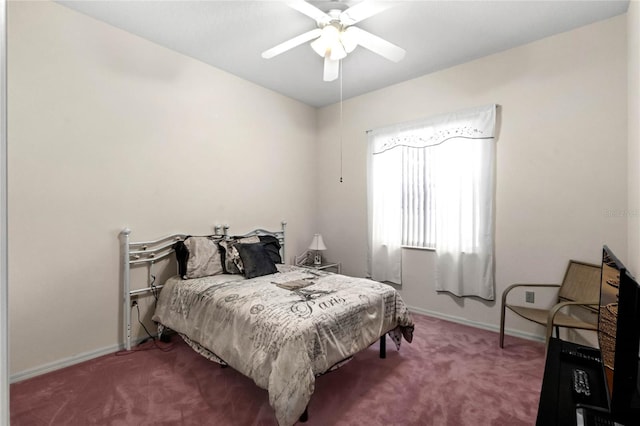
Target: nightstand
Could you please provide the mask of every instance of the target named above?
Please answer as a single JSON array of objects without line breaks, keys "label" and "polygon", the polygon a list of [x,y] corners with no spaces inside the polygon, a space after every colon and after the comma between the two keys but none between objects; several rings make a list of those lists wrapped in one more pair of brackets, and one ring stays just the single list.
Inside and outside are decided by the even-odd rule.
[{"label": "nightstand", "polygon": [[324,259],[320,265],[309,264],[303,265],[296,265],[306,268],[320,270],[331,270],[331,272],[341,273],[341,263],[339,262],[332,262],[324,261]]}]

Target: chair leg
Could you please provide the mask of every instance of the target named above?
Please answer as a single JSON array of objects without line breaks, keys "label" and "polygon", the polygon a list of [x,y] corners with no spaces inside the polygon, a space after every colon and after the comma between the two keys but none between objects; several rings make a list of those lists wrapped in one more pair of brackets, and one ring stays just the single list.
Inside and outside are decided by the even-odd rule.
[{"label": "chair leg", "polygon": [[[545,344],[547,348],[551,337],[553,333],[553,329],[554,327],[552,323],[548,323],[546,329]],[[558,328],[557,326],[556,329]]]},{"label": "chair leg", "polygon": [[505,316],[505,312],[506,308],[503,302],[501,311],[500,330],[499,344],[500,348],[504,348],[504,334]]}]

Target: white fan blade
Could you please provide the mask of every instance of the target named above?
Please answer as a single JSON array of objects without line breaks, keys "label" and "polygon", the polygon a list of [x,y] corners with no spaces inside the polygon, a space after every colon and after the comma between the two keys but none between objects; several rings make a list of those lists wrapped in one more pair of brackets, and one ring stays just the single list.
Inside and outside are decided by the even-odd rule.
[{"label": "white fan blade", "polygon": [[287,3],[288,6],[309,17],[313,19],[319,23],[328,23],[331,19],[331,17],[323,11],[310,4],[303,0],[289,0]]},{"label": "white fan blade", "polygon": [[309,31],[275,46],[272,48],[267,50],[262,53],[262,58],[269,59],[275,56],[313,39],[318,38],[322,34],[322,30],[318,28]]},{"label": "white fan blade", "polygon": [[328,56],[326,56],[324,62],[324,71],[323,80],[327,82],[336,80],[339,75],[339,68],[340,60],[333,60]]},{"label": "white fan blade", "polygon": [[346,26],[352,25],[363,20],[379,13],[396,5],[390,2],[362,1],[347,9],[341,13],[340,18],[341,23]]},{"label": "white fan blade", "polygon": [[385,58],[394,62],[398,62],[404,58],[406,51],[403,49],[375,35],[356,27],[349,27],[349,37],[353,37],[357,44]]}]

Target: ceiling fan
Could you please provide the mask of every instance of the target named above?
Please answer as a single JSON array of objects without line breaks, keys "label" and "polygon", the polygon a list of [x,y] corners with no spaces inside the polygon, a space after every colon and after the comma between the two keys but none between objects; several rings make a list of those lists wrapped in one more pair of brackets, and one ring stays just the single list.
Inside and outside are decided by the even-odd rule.
[{"label": "ceiling fan", "polygon": [[286,3],[292,8],[316,21],[316,28],[277,45],[263,52],[261,57],[268,59],[285,52],[304,43],[311,41],[310,45],[317,54],[324,58],[324,70],[323,77],[324,81],[332,81],[338,78],[340,60],[344,58],[359,45],[389,60],[396,62],[402,60],[405,55],[405,50],[373,34],[354,26],[357,23],[395,5],[390,2],[381,3],[370,1],[363,1],[343,10],[339,9],[340,2],[330,2],[338,6],[325,12],[303,0],[291,0]]}]

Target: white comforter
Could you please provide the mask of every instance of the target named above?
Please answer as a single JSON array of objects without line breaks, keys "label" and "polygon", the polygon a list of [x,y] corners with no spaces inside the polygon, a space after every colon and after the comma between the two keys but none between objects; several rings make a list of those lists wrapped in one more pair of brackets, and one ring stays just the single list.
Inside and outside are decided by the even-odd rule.
[{"label": "white comforter", "polygon": [[[389,331],[399,349],[401,335],[410,342],[412,338],[413,322],[403,301],[393,287],[370,280],[282,265],[278,265],[279,273],[246,280],[237,275],[224,275],[186,280],[174,277],[167,281],[161,292],[153,320],[182,334],[212,352],[232,367],[254,380],[257,385],[267,390],[279,424],[284,426],[294,424],[304,411],[314,390],[315,376],[326,371],[339,362],[374,343],[380,337]],[[286,290],[275,284],[306,279],[314,284],[297,290]]]}]

